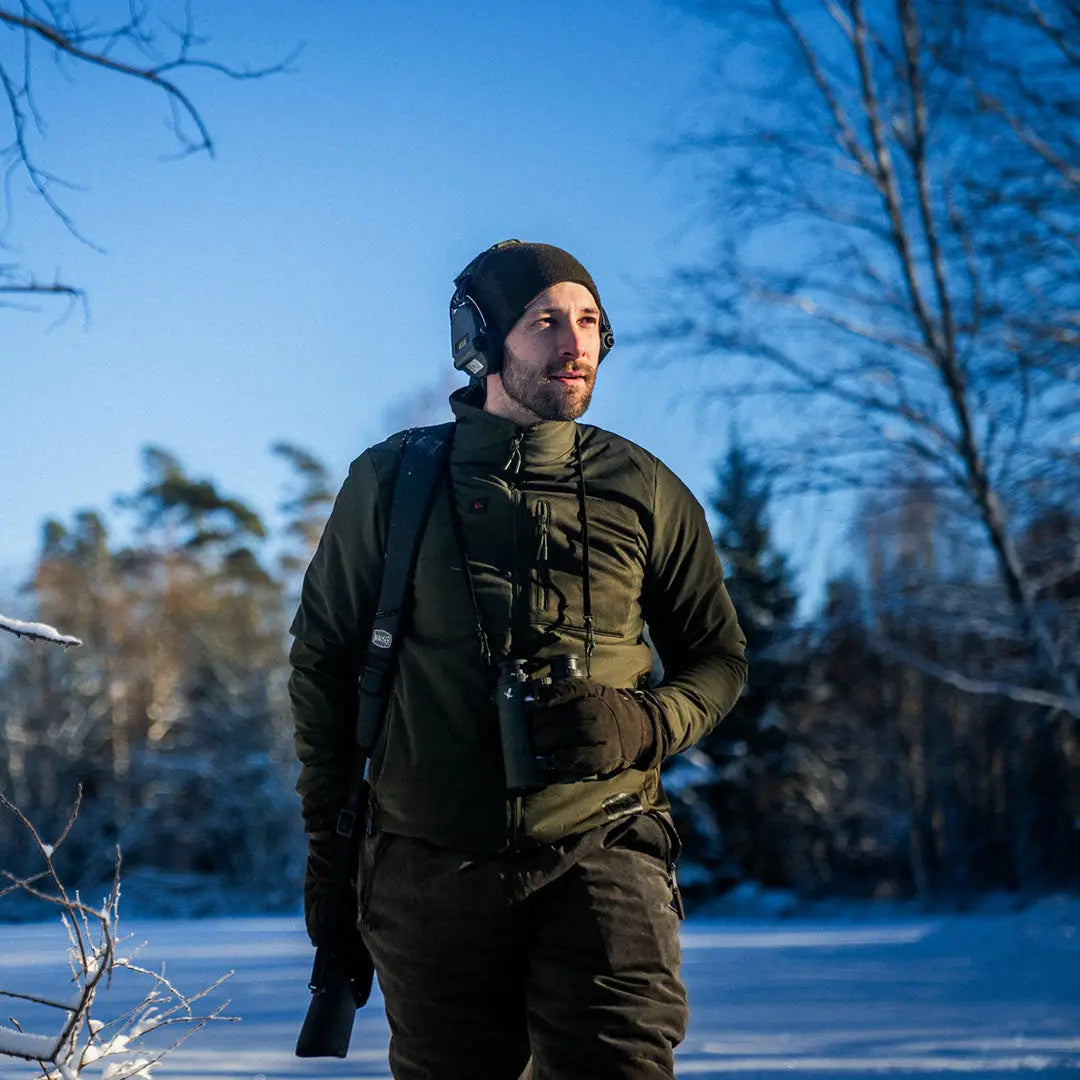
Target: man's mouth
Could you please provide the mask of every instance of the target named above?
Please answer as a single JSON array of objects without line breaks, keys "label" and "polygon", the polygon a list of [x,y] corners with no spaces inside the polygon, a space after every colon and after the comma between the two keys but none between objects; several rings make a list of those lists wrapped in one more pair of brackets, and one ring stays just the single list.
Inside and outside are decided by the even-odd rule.
[{"label": "man's mouth", "polygon": [[572,385],[576,383],[585,381],[585,374],[580,372],[564,371],[557,371],[548,377],[561,382],[565,385]]}]

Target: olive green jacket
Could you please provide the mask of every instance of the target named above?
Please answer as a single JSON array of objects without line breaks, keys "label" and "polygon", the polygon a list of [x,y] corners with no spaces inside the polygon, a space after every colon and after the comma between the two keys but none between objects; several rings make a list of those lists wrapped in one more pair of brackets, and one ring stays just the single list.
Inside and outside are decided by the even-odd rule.
[{"label": "olive green jacket", "polygon": [[[539,678],[556,653],[585,653],[582,534],[575,434],[578,430],[586,490],[590,586],[595,641],[591,678],[619,689],[643,687],[653,666],[645,625],[664,666],[663,681],[645,692],[663,711],[663,757],[679,752],[700,739],[735,703],[746,677],[743,640],[702,508],[675,475],[645,450],[607,431],[569,421],[542,422],[527,429],[483,411],[468,389],[450,398],[457,419],[449,453],[450,483],[440,483],[420,547],[411,596],[399,634],[398,662],[381,735],[370,763],[376,827],[464,851],[495,852],[528,840],[552,841],[637,810],[667,807],[657,769],[632,769],[604,781],[554,785],[523,797],[507,797],[491,671],[483,662],[476,632],[476,606],[496,660],[524,658]],[[400,432],[354,460],[304,580],[300,605],[293,623],[291,694],[301,772],[297,785],[308,830],[328,828],[344,800],[352,761],[358,678],[379,590],[387,516],[402,439]],[[472,594],[454,521],[452,498],[471,572]]]}]

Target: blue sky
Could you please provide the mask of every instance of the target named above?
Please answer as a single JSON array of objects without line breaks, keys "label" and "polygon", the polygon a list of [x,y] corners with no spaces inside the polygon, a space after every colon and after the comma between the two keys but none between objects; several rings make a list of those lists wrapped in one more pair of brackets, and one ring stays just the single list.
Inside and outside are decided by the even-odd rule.
[{"label": "blue sky", "polygon": [[[191,72],[182,80],[215,138],[216,155],[175,160],[161,95],[107,73],[40,63],[34,77],[48,136],[35,144],[39,162],[81,188],[57,193],[76,222],[106,253],[78,244],[17,181],[7,243],[41,280],[56,275],[88,289],[89,321],[77,310],[55,327],[61,304],[46,301],[33,313],[0,308],[0,596],[23,574],[37,547],[41,520],[89,506],[108,510],[112,496],[138,486],[140,447],[154,442],[178,454],[192,475],[208,477],[270,515],[287,476],[268,445],[283,438],[312,449],[339,479],[355,454],[406,422],[443,419],[445,408],[419,413],[409,403],[425,396],[442,401],[455,382],[448,358],[447,305],[454,275],[479,250],[510,235],[570,249],[594,274],[621,344],[605,362],[588,421],[619,431],[661,456],[705,501],[729,425],[726,415],[703,414],[695,403],[696,369],[652,365],[649,349],[626,340],[663,316],[657,283],[695,244],[692,171],[671,166],[661,146],[683,128],[699,104],[716,32],[675,5],[645,0],[586,0],[558,3],[316,0],[308,5],[232,0],[194,7],[206,54],[239,67],[268,65],[304,45],[290,72],[255,82],[231,82],[209,72]],[[9,56],[16,36],[7,32],[0,41]]]}]

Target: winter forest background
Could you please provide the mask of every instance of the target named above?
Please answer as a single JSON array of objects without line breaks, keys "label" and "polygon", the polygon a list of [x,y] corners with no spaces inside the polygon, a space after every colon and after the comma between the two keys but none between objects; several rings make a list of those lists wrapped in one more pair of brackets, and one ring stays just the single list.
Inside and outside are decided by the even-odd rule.
[{"label": "winter forest background", "polygon": [[[962,3],[746,3],[693,5],[726,43],[700,113],[669,149],[694,178],[692,212],[708,239],[694,259],[666,268],[667,325],[640,329],[639,345],[692,373],[702,395],[780,422],[716,426],[714,444],[699,448],[714,466],[707,507],[750,649],[751,681],[736,711],[697,747],[667,765],[666,782],[686,847],[679,878],[693,906],[739,887],[959,905],[1000,889],[1024,899],[1080,885],[1080,97],[1080,12],[1070,0],[974,0]],[[48,520],[19,609],[84,640],[70,651],[6,639],[0,645],[0,789],[48,835],[61,829],[81,784],[81,817],[57,858],[63,877],[86,885],[111,880],[113,847],[122,848],[126,906],[147,914],[296,910],[303,863],[285,686],[288,616],[339,480],[311,449],[283,442],[267,447],[265,469],[281,476],[280,505],[270,523],[244,492],[186,467],[180,450],[146,445],[140,483],[112,503]],[[780,508],[808,498],[842,498],[849,511],[837,572],[810,602],[773,526]],[[0,268],[0,300],[79,291],[6,261]],[[15,820],[0,815],[3,868],[31,875],[38,855]],[[15,123],[7,167],[53,195]],[[7,80],[13,117],[28,120],[28,74]],[[10,896],[0,918],[22,913]]]}]

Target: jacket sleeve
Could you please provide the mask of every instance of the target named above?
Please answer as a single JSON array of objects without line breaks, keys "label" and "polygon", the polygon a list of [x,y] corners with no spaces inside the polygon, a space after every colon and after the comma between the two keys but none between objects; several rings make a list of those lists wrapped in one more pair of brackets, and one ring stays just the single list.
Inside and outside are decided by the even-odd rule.
[{"label": "jacket sleeve", "polygon": [[330,828],[346,798],[355,752],[357,681],[378,596],[383,556],[384,512],[373,457],[370,449],[354,461],[336,500],[317,549],[305,574],[299,606],[291,627],[294,640],[290,653],[289,691],[294,721],[294,745],[301,767],[296,789],[301,799],[305,828],[310,832]]},{"label": "jacket sleeve", "polygon": [[645,695],[661,708],[664,721],[662,758],[677,753],[699,741],[735,705],[746,679],[745,639],[724,582],[722,566],[702,508],[687,487],[662,463],[657,461],[654,491],[653,528],[642,598],[642,611],[665,671],[663,681]]}]

